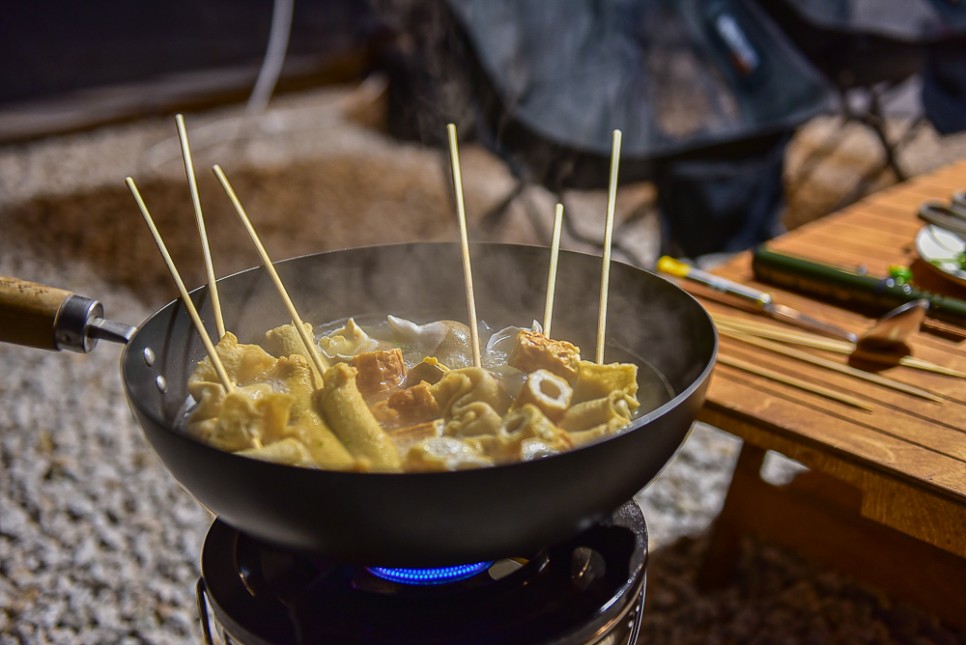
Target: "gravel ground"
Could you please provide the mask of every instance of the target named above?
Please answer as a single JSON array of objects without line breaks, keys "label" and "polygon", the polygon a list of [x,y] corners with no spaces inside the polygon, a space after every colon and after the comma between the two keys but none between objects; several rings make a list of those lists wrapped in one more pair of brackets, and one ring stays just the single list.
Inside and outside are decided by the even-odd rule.
[{"label": "gravel ground", "polygon": [[[119,347],[103,343],[89,356],[0,346],[0,643],[197,642],[200,638],[193,592],[201,546],[211,518],[173,481],[144,442],[124,400],[117,368]],[[331,90],[281,99],[267,120],[244,127],[255,135],[231,145],[218,144],[240,123],[234,109],[187,116],[217,268],[221,275],[257,262],[215,185],[201,169],[220,162],[233,181],[274,257],[373,243],[456,238],[441,154],[389,141],[365,124],[378,115],[365,88],[352,92]],[[147,121],[0,149],[0,273],[47,282],[102,300],[110,318],[136,323],[176,295],[122,180],[134,175],[189,285],[203,281],[189,198],[179,158],[173,119]],[[957,643],[966,639],[927,614],[893,602],[876,591],[775,548],[748,541],[731,585],[713,594],[698,591],[693,577],[707,545],[707,529],[718,511],[737,455],[738,440],[700,424],[662,474],[637,496],[650,526],[651,546],[645,638],[651,642]],[[471,145],[462,152],[468,212],[476,219],[509,191],[513,184],[501,164]],[[650,188],[633,185],[620,193],[619,214],[623,234],[642,259],[654,259],[657,231]],[[532,219],[529,212],[550,213],[550,197],[535,188],[510,208],[496,239],[531,241],[546,239],[546,221]],[[603,195],[587,193],[573,196],[575,225],[592,233],[602,212]],[[776,458],[770,467],[779,477],[795,467]]]}]

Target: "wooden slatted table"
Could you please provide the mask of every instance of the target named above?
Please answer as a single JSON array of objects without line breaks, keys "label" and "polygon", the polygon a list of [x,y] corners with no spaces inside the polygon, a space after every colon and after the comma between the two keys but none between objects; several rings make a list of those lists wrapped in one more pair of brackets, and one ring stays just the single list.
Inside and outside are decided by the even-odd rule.
[{"label": "wooden slatted table", "polygon": [[[725,581],[743,535],[751,533],[785,545],[865,579],[956,624],[966,624],[966,380],[899,367],[888,368],[880,374],[939,393],[945,400],[941,405],[721,337],[720,355],[749,362],[854,395],[873,406],[871,412],[847,406],[719,363],[700,419],[745,440],[732,483],[715,529],[703,573],[705,584]],[[872,276],[885,276],[891,264],[911,267],[918,287],[966,299],[966,289],[937,273],[917,258],[913,239],[923,223],[916,218],[917,207],[928,199],[947,201],[954,191],[966,188],[966,160],[879,192],[844,210],[779,237],[768,245],[773,250],[851,269],[864,265]],[[859,333],[869,327],[874,319],[754,280],[749,252],[716,269],[714,273],[771,292],[777,301]],[[912,340],[913,355],[966,372],[966,341],[919,331]],[[762,480],[759,473],[767,450],[775,450],[804,464],[809,469],[790,484],[776,487]],[[717,299],[701,298],[710,312],[766,322],[766,318],[725,306]],[[812,354],[834,357],[816,349]]]}]

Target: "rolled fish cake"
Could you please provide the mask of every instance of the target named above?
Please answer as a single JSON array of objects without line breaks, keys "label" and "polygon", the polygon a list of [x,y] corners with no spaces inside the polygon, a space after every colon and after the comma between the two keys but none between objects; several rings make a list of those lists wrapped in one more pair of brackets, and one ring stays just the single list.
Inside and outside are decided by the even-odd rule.
[{"label": "rolled fish cake", "polygon": [[400,456],[392,440],[370,410],[356,383],[356,369],[344,363],[336,363],[324,373],[325,387],[313,394],[313,402],[327,424],[352,455],[370,469],[376,471],[398,471],[401,467]]}]

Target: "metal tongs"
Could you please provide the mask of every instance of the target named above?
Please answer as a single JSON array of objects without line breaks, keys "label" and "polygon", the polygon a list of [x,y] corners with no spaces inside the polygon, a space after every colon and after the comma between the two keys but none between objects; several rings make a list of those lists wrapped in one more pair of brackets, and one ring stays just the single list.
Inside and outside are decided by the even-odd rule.
[{"label": "metal tongs", "polygon": [[752,303],[759,312],[772,318],[801,328],[835,338],[843,339],[854,344],[853,355],[857,358],[863,358],[877,362],[890,362],[911,354],[911,349],[906,341],[910,334],[920,328],[930,304],[927,299],[921,298],[904,303],[883,315],[868,329],[859,335],[825,321],[807,315],[793,308],[774,302],[771,295],[706,272],[664,255],[658,261],[656,266],[659,271],[699,283],[725,294],[736,296]]},{"label": "metal tongs", "polygon": [[921,220],[950,232],[966,241],[966,191],[959,191],[953,195],[951,201],[948,205],[942,202],[930,201],[921,205],[918,212],[918,216]]},{"label": "metal tongs", "polygon": [[657,262],[656,267],[658,271],[701,284],[718,292],[738,297],[749,303],[762,314],[798,327],[824,335],[854,343],[860,339],[857,335],[838,326],[811,316],[786,305],[774,302],[772,295],[707,272],[670,257],[662,256]]}]

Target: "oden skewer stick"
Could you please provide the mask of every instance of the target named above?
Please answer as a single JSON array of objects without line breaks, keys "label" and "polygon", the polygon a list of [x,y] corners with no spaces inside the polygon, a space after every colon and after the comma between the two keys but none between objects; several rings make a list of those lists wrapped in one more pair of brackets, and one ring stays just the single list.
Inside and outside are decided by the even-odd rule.
[{"label": "oden skewer stick", "polygon": [[254,244],[264,266],[275,286],[315,367],[321,377],[329,367],[327,360],[322,356],[310,334],[305,330],[303,322],[294,304],[286,290],[268,254],[238,197],[220,166],[213,165],[213,171],[232,203],[241,221]]},{"label": "oden skewer stick", "polygon": [[843,403],[850,406],[870,412],[874,410],[873,406],[859,399],[828,388],[820,386],[750,363],[724,355],[718,355],[717,360],[718,362],[756,375],[765,378],[830,399]]},{"label": "oden skewer stick", "polygon": [[467,300],[467,311],[468,315],[474,366],[482,367],[479,335],[472,276],[464,199],[463,195],[456,126],[450,122],[447,127],[459,227],[465,288]]},{"label": "oden skewer stick", "polygon": [[722,335],[732,337],[751,345],[772,351],[776,353],[850,376],[891,389],[922,398],[937,403],[942,403],[944,399],[932,392],[869,372],[845,365],[800,351],[763,338],[722,327],[718,329]]},{"label": "oden skewer stick", "polygon": [[562,203],[557,203],[555,209],[551,249],[551,257],[549,270],[545,309],[543,325],[543,332],[547,338],[551,338],[551,326],[555,291],[555,287],[561,232],[561,227],[564,207]]},{"label": "oden skewer stick", "polygon": [[217,334],[219,339],[225,335],[225,329],[210,249],[206,228],[202,211],[195,173],[184,120],[182,114],[177,114],[175,118],[177,126],[186,176],[195,213],[197,225],[202,244],[210,297]]},{"label": "oden skewer stick", "polygon": [[[833,339],[804,332],[796,332],[779,328],[773,325],[751,321],[714,313],[713,318],[717,326],[721,329],[730,329],[763,338],[775,340],[835,353],[849,355],[855,351],[855,344],[842,340]],[[913,356],[903,356],[898,358],[898,364],[905,367],[962,379],[966,379],[966,373]]]},{"label": "oden skewer stick", "polygon": [[596,356],[596,362],[602,365],[604,358],[605,335],[609,284],[609,273],[611,258],[611,252],[619,164],[622,135],[621,131],[614,129],[613,134],[612,153],[611,160],[604,242],[601,281]]},{"label": "oden skewer stick", "polygon": [[184,304],[204,345],[216,372],[226,391],[230,393],[234,391],[234,387],[194,305],[178,271],[132,178],[127,176],[126,183],[136,202],[175,283]]}]

